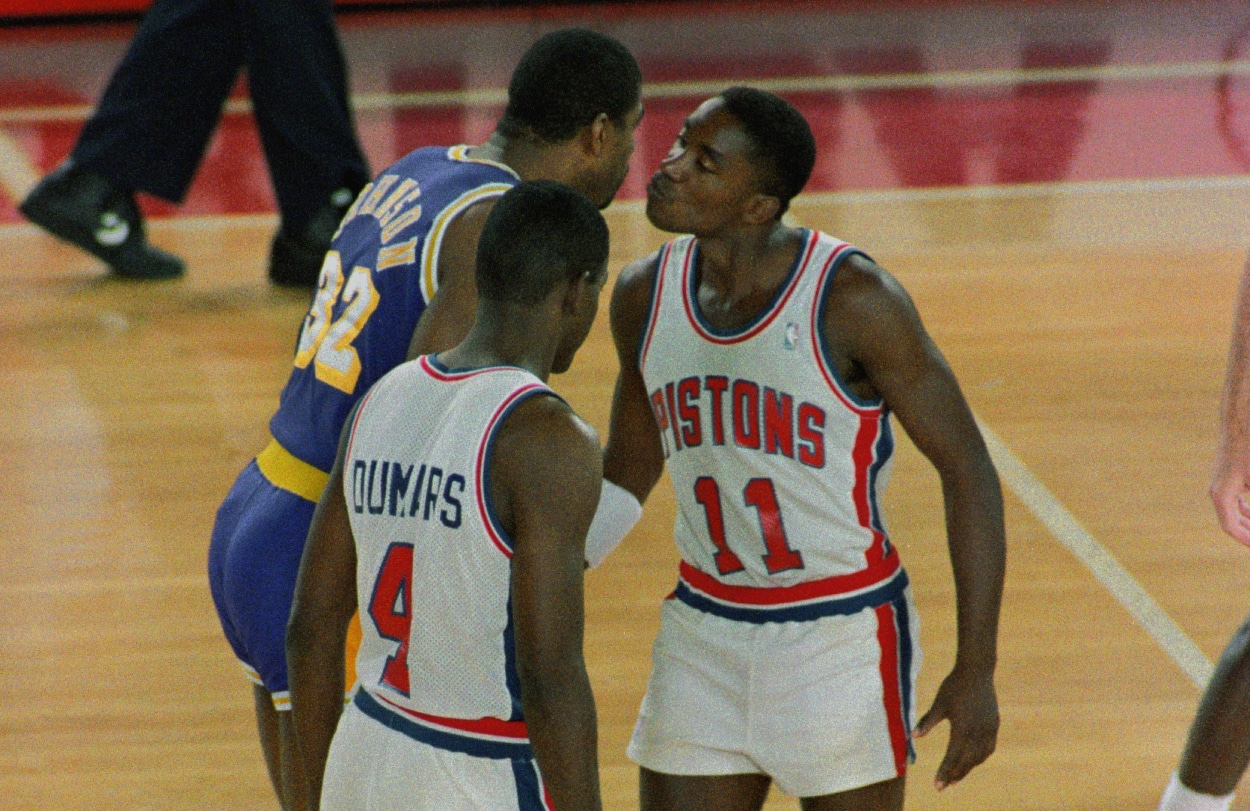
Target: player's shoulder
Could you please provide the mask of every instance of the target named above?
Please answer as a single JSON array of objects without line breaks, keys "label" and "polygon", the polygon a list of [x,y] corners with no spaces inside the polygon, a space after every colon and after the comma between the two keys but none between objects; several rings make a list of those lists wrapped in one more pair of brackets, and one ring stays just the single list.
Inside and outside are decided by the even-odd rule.
[{"label": "player's shoulder", "polygon": [[839,264],[830,286],[829,302],[831,306],[856,308],[882,306],[907,300],[907,293],[896,277],[865,253],[857,249],[851,249]]},{"label": "player's shoulder", "polygon": [[567,402],[549,390],[543,390],[524,400],[512,410],[500,430],[497,448],[506,447],[509,456],[523,460],[528,469],[540,473],[545,470],[557,470],[567,467],[601,471],[601,454],[599,438],[594,428],[577,414]]},{"label": "player's shoulder", "polygon": [[922,329],[916,307],[908,292],[893,274],[863,253],[856,252],[848,255],[841,263],[829,287],[822,316],[829,335],[842,335],[843,339],[860,348],[875,344],[902,343],[903,336],[919,334]]},{"label": "player's shoulder", "polygon": [[622,268],[614,285],[611,303],[613,318],[617,317],[619,311],[635,311],[644,312],[650,300],[660,269],[660,258],[665,249],[661,249],[631,262]]}]

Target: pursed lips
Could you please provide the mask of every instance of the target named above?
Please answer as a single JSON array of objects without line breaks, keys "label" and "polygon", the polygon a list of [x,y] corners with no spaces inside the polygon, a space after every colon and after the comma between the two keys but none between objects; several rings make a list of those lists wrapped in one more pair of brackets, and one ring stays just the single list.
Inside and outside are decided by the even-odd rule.
[{"label": "pursed lips", "polygon": [[652,177],[647,186],[647,192],[649,197],[661,200],[667,199],[670,189],[664,187],[669,183],[661,172],[657,172]]}]

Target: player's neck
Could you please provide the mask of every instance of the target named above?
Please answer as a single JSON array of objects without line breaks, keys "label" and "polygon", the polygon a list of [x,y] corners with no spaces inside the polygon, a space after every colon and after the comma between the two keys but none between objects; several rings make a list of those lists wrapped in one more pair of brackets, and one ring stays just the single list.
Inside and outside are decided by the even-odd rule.
[{"label": "player's neck", "polygon": [[700,285],[709,285],[725,298],[735,299],[763,289],[775,290],[788,276],[801,245],[801,233],[776,221],[765,229],[736,229],[732,232],[697,237]]},{"label": "player's neck", "polygon": [[523,181],[552,180],[575,186],[575,168],[570,159],[569,144],[565,142],[557,143],[548,143],[534,136],[524,135],[514,138],[508,138],[496,131],[486,143],[472,150],[469,155],[476,159],[489,160],[509,166]]},{"label": "player's neck", "polygon": [[478,368],[490,366],[514,366],[528,371],[545,382],[550,376],[559,336],[551,334],[549,316],[526,306],[492,301],[488,307],[479,306],[474,324],[469,333],[461,343],[451,349],[439,354],[440,362],[453,368]]}]

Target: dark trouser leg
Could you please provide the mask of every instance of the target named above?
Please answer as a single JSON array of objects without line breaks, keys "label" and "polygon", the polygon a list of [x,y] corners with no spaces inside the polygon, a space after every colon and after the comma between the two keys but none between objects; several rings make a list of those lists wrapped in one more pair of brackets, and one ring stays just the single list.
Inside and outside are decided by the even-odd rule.
[{"label": "dark trouser leg", "polygon": [[[300,234],[312,218],[329,203],[334,192],[345,187],[353,196],[371,177],[357,137],[348,99],[346,71],[330,0],[245,0],[248,14],[247,65],[250,91],[255,105],[256,118],[282,218],[282,228],[290,234]],[[350,197],[340,208],[346,209]]]},{"label": "dark trouser leg", "polygon": [[1233,791],[1250,762],[1250,618],[1235,634],[1224,651],[1205,690],[1189,733],[1179,772],[1180,783],[1196,791],[1216,796],[1227,795]]},{"label": "dark trouser leg", "polygon": [[75,163],[104,176],[123,189],[143,191],[173,202],[181,202],[198,167],[244,58],[243,19],[235,0],[157,0],[143,20],[91,119],[84,126],[71,157]]}]

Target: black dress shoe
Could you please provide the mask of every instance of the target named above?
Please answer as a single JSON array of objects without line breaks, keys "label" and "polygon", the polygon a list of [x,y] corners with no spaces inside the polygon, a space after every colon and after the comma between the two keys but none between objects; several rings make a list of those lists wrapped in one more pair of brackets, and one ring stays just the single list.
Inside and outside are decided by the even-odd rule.
[{"label": "black dress shoe", "polygon": [[285,228],[279,228],[272,241],[268,274],[271,281],[280,286],[316,288],[323,261],[342,218],[354,199],[354,194],[347,188],[336,191],[327,205],[318,211],[298,235],[288,234]]},{"label": "black dress shoe", "polygon": [[131,193],[117,188],[107,179],[67,160],[35,186],[17,208],[25,217],[48,232],[90,253],[106,263],[116,275],[138,279],[164,279],[179,276],[185,271],[185,263],[178,257],[147,244],[142,216]]}]

